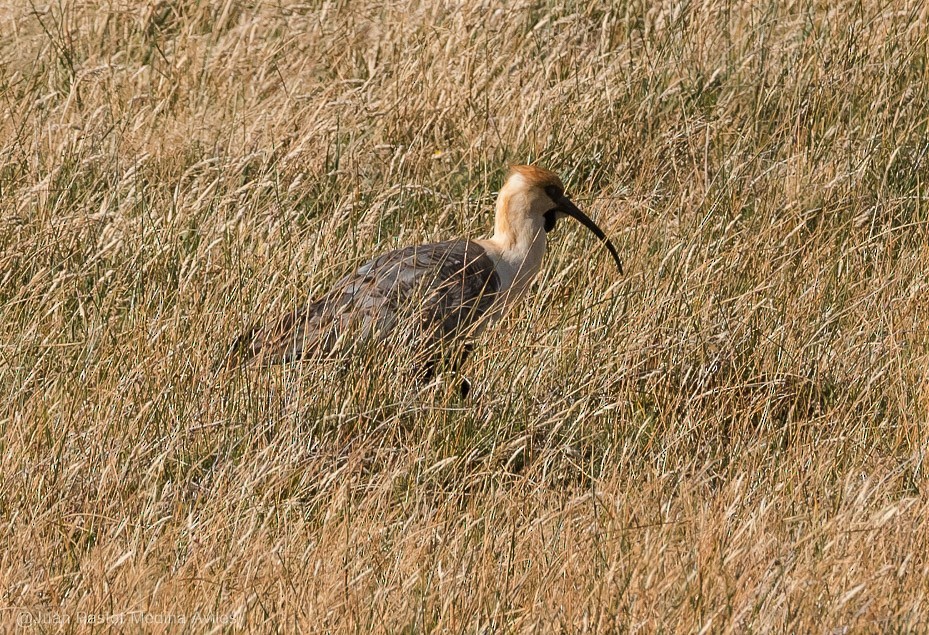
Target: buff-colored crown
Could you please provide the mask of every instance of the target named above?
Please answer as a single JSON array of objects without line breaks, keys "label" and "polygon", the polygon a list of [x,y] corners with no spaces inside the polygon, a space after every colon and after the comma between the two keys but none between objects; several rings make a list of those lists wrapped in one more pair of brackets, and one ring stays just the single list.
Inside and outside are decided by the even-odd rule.
[{"label": "buff-colored crown", "polygon": [[550,186],[555,186],[563,191],[564,187],[562,182],[558,175],[544,168],[532,165],[512,165],[509,169],[507,180],[516,175],[520,175],[525,181],[527,186],[537,186],[543,188]]}]

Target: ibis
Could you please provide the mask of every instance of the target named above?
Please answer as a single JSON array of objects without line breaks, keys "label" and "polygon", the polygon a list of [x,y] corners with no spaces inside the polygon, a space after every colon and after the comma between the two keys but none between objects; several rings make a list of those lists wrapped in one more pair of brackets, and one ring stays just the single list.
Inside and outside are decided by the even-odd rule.
[{"label": "ibis", "polygon": [[[336,282],[326,294],[308,300],[295,310],[275,320],[250,328],[235,341],[224,357],[227,368],[246,363],[268,364],[337,357],[361,350],[360,344],[389,347],[400,343],[414,351],[414,374],[421,380],[431,379],[440,368],[457,372],[472,349],[473,340],[524,294],[540,269],[546,249],[547,237],[561,218],[570,217],[580,222],[606,245],[621,275],[623,266],[616,249],[599,226],[566,196],[564,185],[555,173],[534,165],[513,165],[496,199],[493,235],[489,238],[471,240],[462,238],[395,249],[370,260]],[[471,385],[463,378],[459,394],[466,397]]]}]

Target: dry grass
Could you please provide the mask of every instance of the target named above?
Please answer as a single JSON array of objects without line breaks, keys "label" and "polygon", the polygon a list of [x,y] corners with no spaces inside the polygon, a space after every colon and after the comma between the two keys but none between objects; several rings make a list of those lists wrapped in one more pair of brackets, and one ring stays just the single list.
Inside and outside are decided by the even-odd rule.
[{"label": "dry grass", "polygon": [[[929,10],[922,0],[848,2],[633,2],[611,9],[590,9],[586,3],[376,2],[241,3],[7,2],[0,9],[0,482],[2,622],[28,629],[82,631],[101,618],[130,631],[241,627],[259,631],[442,632],[912,632],[929,630],[929,483],[926,471],[929,399]],[[441,391],[416,392],[384,359],[365,360],[347,375],[313,364],[217,377],[209,371],[219,352],[246,323],[293,306],[366,257],[400,244],[485,232],[506,161],[537,161],[561,173],[577,201],[608,230],[623,254],[628,274],[617,282],[608,255],[577,225],[560,228],[533,296],[481,344],[467,370],[476,388],[465,404]]]}]

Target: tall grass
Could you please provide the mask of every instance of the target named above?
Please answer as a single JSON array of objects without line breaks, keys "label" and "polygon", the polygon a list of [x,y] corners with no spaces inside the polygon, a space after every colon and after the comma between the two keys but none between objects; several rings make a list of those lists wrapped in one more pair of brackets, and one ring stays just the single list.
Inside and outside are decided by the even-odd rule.
[{"label": "tall grass", "polygon": [[[392,632],[658,631],[663,632],[911,632],[929,629],[929,509],[926,465],[929,405],[929,10],[924,2],[628,2],[600,9],[581,2],[314,2],[303,4],[176,1],[107,4],[54,0],[0,6],[0,574],[1,620],[28,629],[84,631],[94,619],[171,631],[233,626],[261,631]],[[623,254],[628,274],[617,281],[608,256],[583,229],[565,222],[553,236],[543,272],[526,302],[480,342],[466,370],[476,388],[465,403],[445,389],[421,390],[384,354],[346,371],[317,363],[215,375],[215,359],[244,326],[294,307],[370,256],[397,246],[489,231],[493,198],[508,163],[531,160],[561,173],[574,199],[607,230]]]}]

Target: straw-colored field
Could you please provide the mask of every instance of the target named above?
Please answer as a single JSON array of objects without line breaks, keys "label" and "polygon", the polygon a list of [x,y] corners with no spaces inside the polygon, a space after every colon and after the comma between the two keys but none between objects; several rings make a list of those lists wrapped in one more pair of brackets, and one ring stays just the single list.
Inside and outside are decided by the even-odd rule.
[{"label": "straw-colored field", "polygon": [[[0,20],[0,626],[81,633],[102,620],[126,631],[242,628],[262,632],[929,632],[929,7],[922,0],[834,2],[627,2],[601,10],[580,2],[258,2],[3,0]],[[411,385],[389,351],[360,361],[346,373],[320,363],[214,374],[216,358],[244,326],[295,307],[370,256],[398,246],[490,231],[493,199],[509,163],[539,162],[562,175],[574,200],[603,226],[623,255],[627,274],[620,279],[606,251],[577,223],[560,223],[537,283],[519,309],[482,338],[465,372],[475,385],[469,400]]]}]

